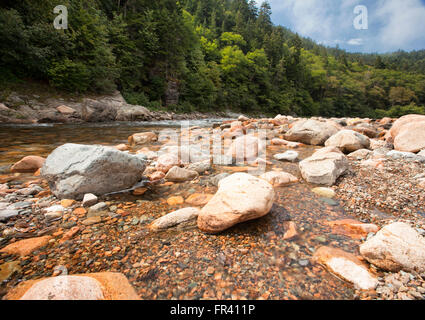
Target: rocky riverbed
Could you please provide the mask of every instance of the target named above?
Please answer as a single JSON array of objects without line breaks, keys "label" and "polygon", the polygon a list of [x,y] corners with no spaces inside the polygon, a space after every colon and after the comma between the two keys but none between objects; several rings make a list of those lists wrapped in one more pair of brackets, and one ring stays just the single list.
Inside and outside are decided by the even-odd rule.
[{"label": "rocky riverbed", "polygon": [[188,126],[131,124],[80,126],[53,125],[40,127],[24,126],[0,127],[0,137],[4,142],[0,149],[0,295],[5,299],[40,299],[48,297],[59,299],[394,299],[425,299],[425,160],[424,151],[425,117],[412,115],[398,119],[300,119],[281,115],[270,119],[250,119],[241,115],[240,119],[192,123]]}]

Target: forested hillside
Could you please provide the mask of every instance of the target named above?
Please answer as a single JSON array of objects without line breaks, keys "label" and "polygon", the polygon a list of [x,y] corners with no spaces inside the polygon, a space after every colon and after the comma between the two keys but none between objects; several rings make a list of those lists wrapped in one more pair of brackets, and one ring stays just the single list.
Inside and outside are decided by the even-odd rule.
[{"label": "forested hillside", "polygon": [[[379,55],[350,54],[336,48],[328,48],[316,44],[311,40],[300,37],[284,27],[272,25],[270,5],[266,2],[258,8],[253,0],[82,0],[3,0],[0,5],[0,75],[2,86],[18,81],[35,80],[45,82],[61,90],[75,92],[109,92],[119,89],[129,103],[155,108],[164,106],[173,111],[205,111],[232,110],[247,113],[341,116],[394,117],[409,113],[425,113],[425,51]],[[69,15],[69,27],[66,31],[53,29],[53,8],[59,4],[67,6]]]}]

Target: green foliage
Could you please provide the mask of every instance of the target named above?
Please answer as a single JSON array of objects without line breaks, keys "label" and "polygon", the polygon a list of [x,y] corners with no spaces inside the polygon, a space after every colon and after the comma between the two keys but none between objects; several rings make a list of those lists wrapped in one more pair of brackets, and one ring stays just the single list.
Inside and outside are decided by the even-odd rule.
[{"label": "green foliage", "polygon": [[85,92],[89,88],[90,82],[90,72],[86,65],[80,62],[74,62],[68,59],[64,59],[63,61],[58,62],[54,62],[48,72],[50,80],[50,84],[54,87],[70,91],[81,92]]},{"label": "green foliage", "polygon": [[[143,105],[156,110],[172,110],[176,112],[232,110],[256,114],[276,114],[338,116],[398,116],[408,113],[424,113],[425,97],[425,50],[407,53],[402,51],[384,55],[348,53],[338,48],[330,48],[319,45],[271,22],[271,8],[267,1],[259,5],[253,0],[70,0],[18,1],[4,0],[0,6],[0,82],[15,82],[21,79],[32,79],[50,83],[52,87],[72,92],[111,92],[118,88],[129,103]],[[59,4],[67,6],[69,15],[69,30],[55,30],[53,26],[53,8]],[[179,103],[169,99],[170,83],[178,86]]]}]

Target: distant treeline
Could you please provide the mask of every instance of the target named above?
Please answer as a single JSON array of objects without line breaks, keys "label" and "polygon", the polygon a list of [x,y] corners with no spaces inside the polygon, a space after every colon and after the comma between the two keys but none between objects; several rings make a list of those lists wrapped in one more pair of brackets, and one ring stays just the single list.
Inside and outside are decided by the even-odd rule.
[{"label": "distant treeline", "polygon": [[[425,51],[407,53],[402,51],[385,55],[348,53],[342,50],[319,45],[310,39],[303,38],[283,27],[272,24],[270,5],[266,2],[259,6],[252,0],[2,0],[0,7],[0,80],[4,84],[25,79],[48,81],[50,85],[65,91],[84,93],[89,92],[107,93],[119,89],[129,103],[144,105],[151,108],[165,107],[176,112],[232,110],[245,113],[313,115],[330,116],[364,116],[368,117],[399,116],[409,113],[425,113]],[[68,30],[56,30],[53,26],[54,15],[53,8],[64,4],[68,9]]]}]

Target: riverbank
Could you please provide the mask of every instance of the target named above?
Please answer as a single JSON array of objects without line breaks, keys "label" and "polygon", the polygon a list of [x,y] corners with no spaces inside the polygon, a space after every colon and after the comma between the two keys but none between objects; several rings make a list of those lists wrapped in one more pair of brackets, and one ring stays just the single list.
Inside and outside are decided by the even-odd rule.
[{"label": "riverbank", "polygon": [[[237,120],[218,120],[208,125],[197,124],[181,128],[175,125],[166,127],[181,138],[189,136],[191,143],[187,148],[163,133],[164,127],[136,127],[132,125],[78,127],[58,125],[37,134],[37,128],[13,128],[14,135],[0,151],[3,159],[8,159],[8,164],[17,163],[0,175],[0,271],[1,278],[0,295],[7,299],[20,298],[33,284],[27,281],[68,274],[98,277],[98,273],[113,272],[124,276],[139,298],[146,299],[425,299],[425,279],[424,236],[425,232],[424,153],[420,137],[424,129],[422,116],[410,116],[399,119],[302,119],[280,116],[270,119],[249,119],[242,116]],[[220,136],[231,163],[218,163],[213,151],[214,132]],[[128,183],[128,187],[114,185],[131,178],[143,184]],[[20,162],[20,158],[28,155],[44,157]],[[235,163],[240,149],[244,150],[242,163]],[[87,178],[76,183],[76,174]],[[181,162],[185,154],[190,163]]]},{"label": "riverbank", "polygon": [[225,112],[207,113],[195,112],[183,113],[179,113],[171,111],[154,111],[142,106],[128,104],[118,91],[111,95],[82,95],[46,94],[36,94],[29,92],[20,93],[13,91],[0,93],[0,124],[32,124],[55,123],[75,124],[82,123],[98,123],[118,121],[150,121],[173,120],[191,120],[215,118],[223,118],[232,116],[232,113]]}]

